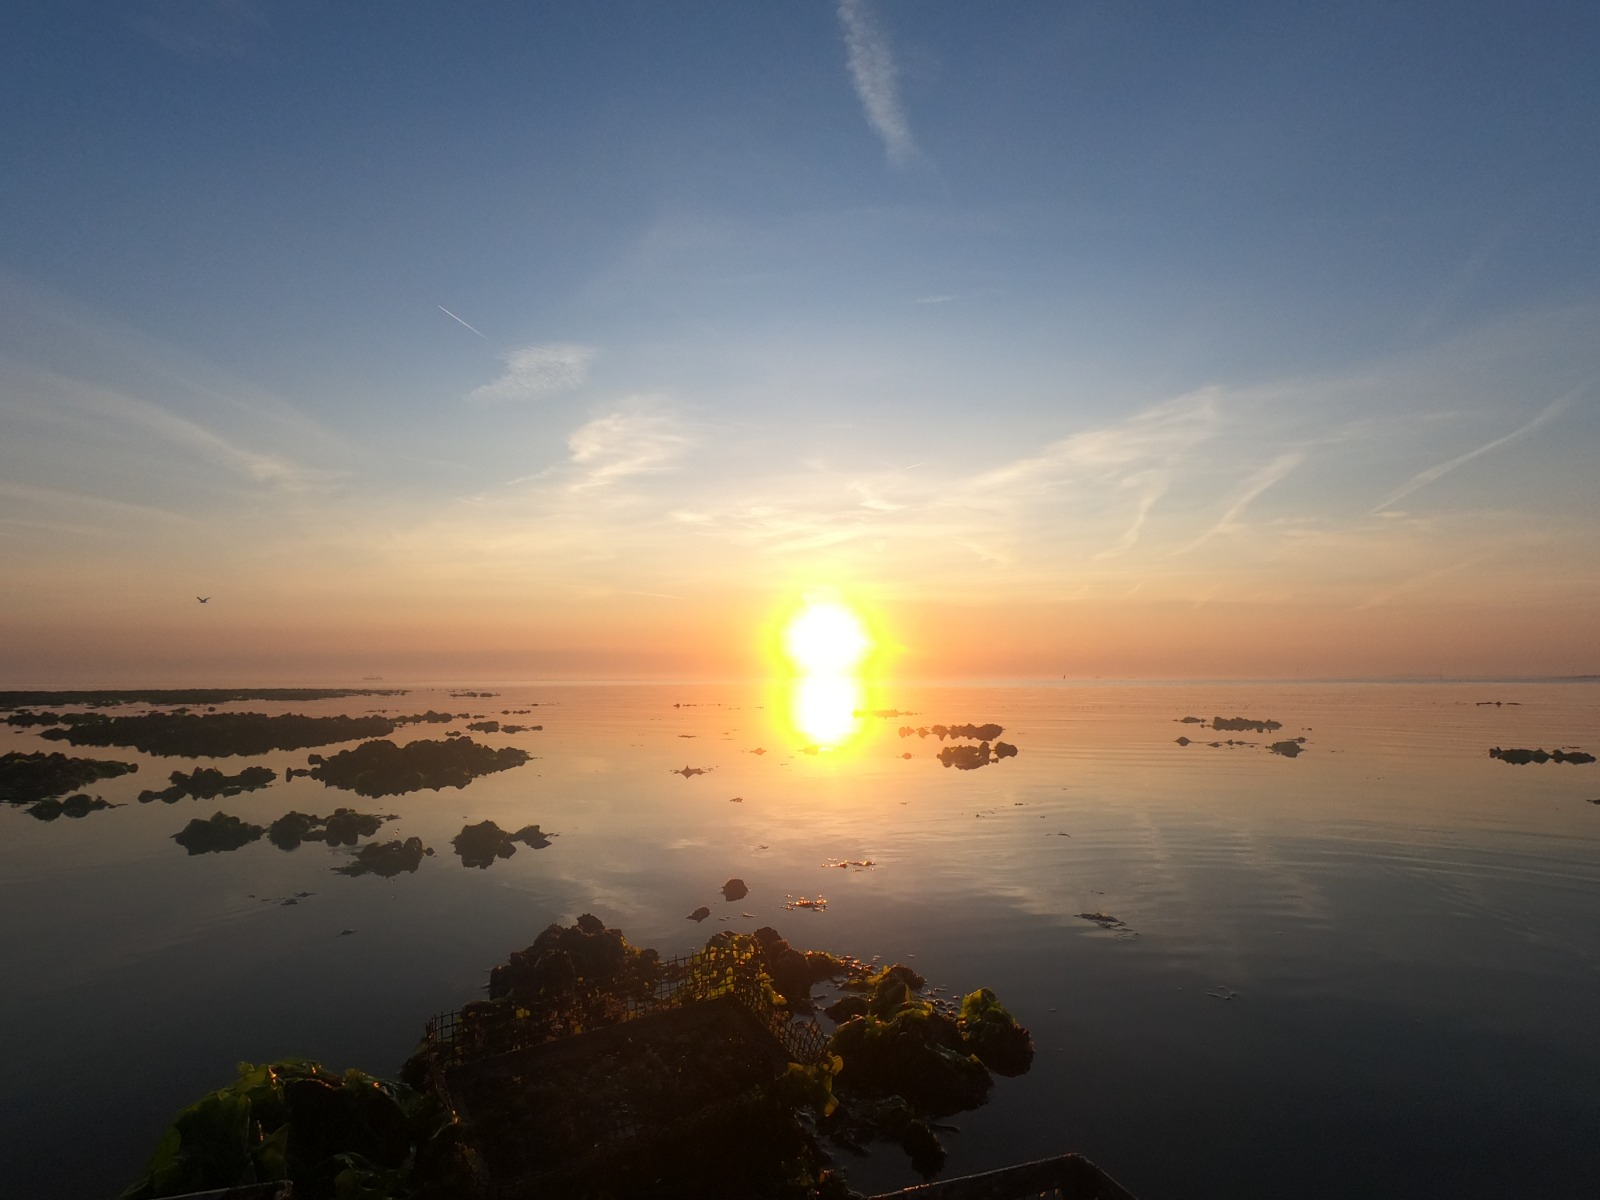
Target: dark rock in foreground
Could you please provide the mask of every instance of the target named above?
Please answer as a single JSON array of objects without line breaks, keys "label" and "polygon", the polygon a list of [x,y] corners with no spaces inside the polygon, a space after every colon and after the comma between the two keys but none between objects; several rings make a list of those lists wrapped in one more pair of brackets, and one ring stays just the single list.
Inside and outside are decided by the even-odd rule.
[{"label": "dark rock in foreground", "polygon": [[232,796],[266,787],[276,779],[276,773],[272,769],[256,766],[247,768],[233,776],[213,768],[198,768],[190,774],[175,770],[169,777],[172,786],[161,790],[146,789],[140,792],[138,799],[142,804],[157,800],[171,804],[189,797],[206,800]]},{"label": "dark rock in foreground", "polygon": [[109,716],[101,714],[77,714],[68,728],[49,730],[39,736],[76,745],[131,747],[150,754],[196,758],[259,755],[274,751],[293,750],[384,735],[394,731],[394,720],[378,715],[355,717],[341,715],[318,717],[290,714],[270,717],[259,713],[151,713],[128,716]]},{"label": "dark rock in foreground", "polygon": [[1495,747],[1490,749],[1489,756],[1515,765],[1546,762],[1582,764],[1595,762],[1595,755],[1578,750],[1546,752],[1542,749],[1505,749]]},{"label": "dark rock in foreground", "polygon": [[192,856],[206,853],[234,851],[258,839],[266,832],[263,827],[245,822],[238,818],[219,811],[207,820],[194,819],[181,831],[172,838]]},{"label": "dark rock in foreground", "polygon": [[738,878],[730,878],[721,889],[724,899],[731,902],[741,900],[748,895],[749,889],[743,880]]},{"label": "dark rock in foreground", "polygon": [[411,837],[403,841],[397,840],[384,843],[370,843],[359,850],[351,862],[333,869],[338,873],[354,877],[369,874],[389,879],[401,873],[413,873],[419,868],[424,857],[433,855],[434,851],[423,844],[419,837]]},{"label": "dark rock in foreground", "polygon": [[550,846],[550,836],[544,833],[537,824],[525,826],[514,833],[505,832],[491,819],[475,824],[465,825],[457,836],[452,840],[452,844],[464,867],[488,868],[496,859],[509,858],[516,852],[516,842],[533,849],[540,849]]},{"label": "dark rock in foreground", "polygon": [[56,752],[12,752],[0,757],[0,803],[27,804],[64,795],[97,780],[112,778],[137,771],[137,764],[73,757]]},{"label": "dark rock in foreground", "polygon": [[490,748],[463,737],[454,739],[417,741],[401,747],[388,740],[374,740],[326,758],[311,754],[311,778],[372,798],[406,793],[423,789],[462,788],[474,778],[524,765],[531,757],[527,752],[514,747]]}]

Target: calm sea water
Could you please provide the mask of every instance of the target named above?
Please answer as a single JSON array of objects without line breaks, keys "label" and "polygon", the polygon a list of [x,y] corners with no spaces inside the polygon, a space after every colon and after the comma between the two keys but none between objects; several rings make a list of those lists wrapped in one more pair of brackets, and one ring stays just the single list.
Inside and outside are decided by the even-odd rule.
[{"label": "calm sea water", "polygon": [[[987,1108],[955,1118],[947,1175],[1078,1149],[1147,1200],[1183,1197],[1600,1196],[1600,803],[1600,764],[1514,766],[1488,758],[1491,745],[1600,748],[1600,688],[1592,685],[1150,685],[884,689],[868,702],[917,715],[867,719],[853,741],[807,754],[780,692],[732,686],[492,685],[493,699],[450,699],[445,689],[308,704],[227,706],[254,712],[454,711],[543,724],[543,732],[472,736],[532,751],[536,761],[457,789],[368,801],[303,778],[230,799],[137,804],[136,793],[197,762],[86,748],[74,753],[140,762],[139,773],[88,789],[127,806],[51,823],[0,810],[0,1022],[8,1042],[0,1082],[0,1176],[7,1196],[111,1196],[138,1174],[172,1112],[232,1078],[234,1062],[298,1055],[387,1074],[411,1051],[428,1016],[478,995],[489,968],[551,923],[592,912],[666,954],[691,950],[718,928],[774,925],[798,946],[908,962],[951,993],[989,985],[1033,1032],[1039,1056],[1027,1077],[1000,1081]],[[346,853],[313,843],[286,854],[263,839],[234,853],[188,857],[170,835],[219,809],[262,825],[290,810],[326,813],[340,805],[398,814],[382,837],[420,836],[438,854],[396,879],[333,874]],[[970,772],[940,766],[937,739],[901,738],[901,724],[999,722],[1019,755]],[[462,824],[487,818],[510,830],[535,821],[559,837],[481,870],[465,868],[449,846]],[[1213,733],[1175,723],[1184,715],[1276,718],[1279,734]],[[912,1181],[894,1153],[851,1170],[862,1188]],[[5,728],[0,750],[69,748]],[[302,766],[303,751],[213,765]],[[1294,760],[1268,753],[1265,743],[1289,735],[1308,739]],[[717,890],[732,875],[748,882],[750,896],[730,905]],[[796,897],[827,898],[825,912],[785,909]],[[1112,931],[1077,916],[1090,911],[1122,920]],[[410,726],[400,739],[439,736],[440,726]]]}]

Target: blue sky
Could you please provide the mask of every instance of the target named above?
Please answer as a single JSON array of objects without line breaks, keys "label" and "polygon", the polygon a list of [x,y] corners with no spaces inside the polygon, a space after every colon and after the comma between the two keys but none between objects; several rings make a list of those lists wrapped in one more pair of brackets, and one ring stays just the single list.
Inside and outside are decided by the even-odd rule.
[{"label": "blue sky", "polygon": [[[1596,549],[1600,282],[1600,12],[1585,4],[932,3],[336,5],[245,0],[9,5],[1,21],[0,416],[0,623],[13,647],[0,675],[147,670],[163,656],[201,674],[342,654],[404,670],[402,647],[424,643],[476,670],[486,646],[516,649],[522,670],[689,670],[700,647],[808,588],[838,587],[879,612],[914,664],[974,670],[933,650],[962,619],[1017,631],[1002,656],[1011,673],[1358,673],[1600,670]],[[1228,657],[1241,630],[1268,629],[1256,650]],[[197,629],[191,593],[219,593]],[[707,670],[736,666],[732,649],[702,656]]]}]

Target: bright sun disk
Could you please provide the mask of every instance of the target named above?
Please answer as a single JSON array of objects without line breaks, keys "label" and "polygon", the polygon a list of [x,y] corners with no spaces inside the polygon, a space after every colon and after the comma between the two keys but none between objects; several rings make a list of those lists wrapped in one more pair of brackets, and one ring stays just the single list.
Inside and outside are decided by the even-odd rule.
[{"label": "bright sun disk", "polygon": [[808,604],[786,626],[783,641],[786,654],[801,672],[808,675],[833,675],[850,673],[857,667],[872,645],[860,618],[846,606],[835,602],[814,602]]}]

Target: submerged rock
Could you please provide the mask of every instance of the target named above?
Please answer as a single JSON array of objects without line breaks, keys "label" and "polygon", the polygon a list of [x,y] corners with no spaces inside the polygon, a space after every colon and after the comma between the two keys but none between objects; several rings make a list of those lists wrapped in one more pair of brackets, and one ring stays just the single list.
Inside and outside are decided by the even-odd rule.
[{"label": "submerged rock", "polygon": [[705,906],[699,906],[684,919],[701,922],[708,918],[711,914],[710,909]]},{"label": "submerged rock", "polygon": [[294,714],[272,716],[256,713],[212,713],[202,714],[155,712],[137,715],[78,714],[68,728],[48,730],[39,736],[76,745],[131,747],[153,755],[191,757],[255,756],[275,751],[294,750],[392,733],[396,722],[385,716],[309,716]]},{"label": "submerged rock", "polygon": [[550,835],[543,833],[537,824],[526,826],[513,833],[504,832],[492,819],[475,824],[465,825],[452,841],[452,845],[464,866],[485,869],[498,859],[511,857],[516,852],[516,842],[534,849],[541,849],[550,845]]},{"label": "submerged rock", "polygon": [[1225,718],[1219,716],[1212,719],[1211,728],[1220,731],[1251,731],[1263,733],[1274,731],[1282,727],[1281,722],[1272,719],[1262,720],[1241,717]]},{"label": "submerged rock", "polygon": [[268,829],[269,840],[281,850],[292,851],[304,841],[320,841],[332,846],[354,846],[361,837],[375,836],[384,822],[397,819],[394,815],[369,814],[346,808],[338,808],[328,818],[292,811],[275,821]]},{"label": "submerged rock", "polygon": [[85,793],[79,793],[62,800],[48,798],[37,802],[26,809],[27,813],[37,819],[49,822],[63,816],[74,819],[82,818],[92,811],[120,807],[99,797],[91,797]]},{"label": "submerged rock", "polygon": [[1545,752],[1543,749],[1505,749],[1495,747],[1490,749],[1489,756],[1514,765],[1551,762],[1560,763],[1585,764],[1595,762],[1595,755],[1576,750]]},{"label": "submerged rock", "polygon": [[725,900],[731,902],[741,900],[749,894],[749,890],[744,881],[737,878],[730,878],[723,886],[721,890]]},{"label": "submerged rock", "polygon": [[1272,743],[1267,747],[1270,752],[1286,757],[1293,758],[1303,752],[1304,748],[1305,738],[1301,737],[1294,739]]},{"label": "submerged rock", "polygon": [[231,852],[257,840],[266,832],[264,827],[245,822],[239,818],[217,811],[209,820],[194,819],[172,839],[185,848],[190,857],[205,853]]},{"label": "submerged rock", "polygon": [[326,758],[311,754],[311,776],[329,786],[339,787],[370,798],[407,793],[423,789],[462,788],[474,778],[524,765],[531,757],[526,751],[513,747],[491,748],[465,738],[416,741],[401,747],[388,740],[374,740]]},{"label": "submerged rock", "polygon": [[992,723],[979,724],[962,724],[950,725],[938,724],[920,727],[902,726],[898,731],[900,737],[916,736],[924,738],[931,734],[942,740],[949,738],[964,738],[988,742],[997,739],[1004,731],[1002,726]]},{"label": "submerged rock", "polygon": [[11,752],[0,757],[0,803],[28,804],[69,793],[101,779],[113,778],[138,771],[137,764],[73,757],[57,752]]},{"label": "submerged rock", "polygon": [[354,877],[370,873],[388,879],[402,873],[413,873],[419,868],[424,857],[433,855],[434,851],[423,844],[420,838],[412,837],[403,841],[397,840],[384,843],[370,843],[358,850],[351,862],[332,869],[338,873]]},{"label": "submerged rock", "polygon": [[165,803],[175,803],[186,798],[206,800],[233,796],[268,786],[276,779],[276,772],[270,768],[251,766],[234,775],[229,775],[214,768],[198,768],[190,774],[175,770],[169,777],[171,786],[161,790],[146,789],[140,792],[138,800],[143,803],[159,800]]}]

